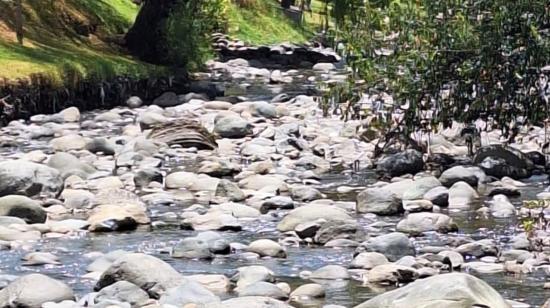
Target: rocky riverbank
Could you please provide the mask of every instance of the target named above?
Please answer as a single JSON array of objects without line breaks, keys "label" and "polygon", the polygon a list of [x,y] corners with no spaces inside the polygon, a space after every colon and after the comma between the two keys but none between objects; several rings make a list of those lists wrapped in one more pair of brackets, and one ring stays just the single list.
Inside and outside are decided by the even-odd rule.
[{"label": "rocky riverbank", "polygon": [[[541,228],[526,234],[518,220],[536,209],[522,206],[522,199],[547,199],[544,155],[536,155],[544,136],[544,128],[524,128],[510,147],[487,146],[502,142],[499,130],[482,133],[484,147],[469,159],[459,123],[431,137],[431,157],[411,149],[374,158],[376,140],[366,141],[363,133],[370,129],[365,120],[342,121],[338,115],[323,117],[314,93],[319,83],[344,81],[348,72],[341,63],[320,63],[291,67],[265,59],[248,60],[240,58],[223,62],[211,61],[207,72],[195,76],[203,86],[190,93],[176,91],[159,94],[148,106],[136,95],[125,101],[127,106],[84,112],[73,106],[55,114],[31,116],[28,121],[13,121],[1,129],[0,197],[0,306],[38,307],[333,307],[518,307],[541,306],[546,300],[545,282],[548,271],[547,231]],[[230,43],[245,53],[248,47]]]}]

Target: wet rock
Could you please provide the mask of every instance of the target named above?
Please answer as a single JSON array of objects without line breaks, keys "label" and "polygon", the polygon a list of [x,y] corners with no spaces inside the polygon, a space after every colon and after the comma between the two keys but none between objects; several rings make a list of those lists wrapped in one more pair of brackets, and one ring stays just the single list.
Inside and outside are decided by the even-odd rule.
[{"label": "wet rock", "polygon": [[389,263],[388,259],[384,255],[380,253],[374,252],[365,252],[359,254],[355,256],[351,264],[351,268],[371,269],[377,266]]},{"label": "wet rock", "polygon": [[303,297],[310,298],[324,298],[325,296],[325,289],[322,285],[314,283],[309,283],[311,284],[306,284],[302,285],[297,288],[290,294],[291,298],[295,299],[299,299]]},{"label": "wet rock", "polygon": [[78,176],[82,179],[86,179],[98,170],[89,164],[83,162],[79,159],[73,155],[66,153],[60,152],[51,156],[48,162],[48,166],[57,170],[61,173],[61,176],[65,179],[72,175]]},{"label": "wet rock", "polygon": [[167,290],[178,286],[182,281],[182,276],[168,264],[158,258],[148,255],[140,253],[129,253],[122,256],[117,259],[113,263],[102,275],[95,287],[96,292],[119,281],[127,281],[136,285],[148,293],[150,297],[157,298]]},{"label": "wet rock", "polygon": [[335,65],[332,63],[318,63],[313,66],[313,70],[317,71],[328,72],[336,69]]},{"label": "wet rock", "polygon": [[378,161],[377,166],[377,171],[388,175],[392,177],[400,176],[406,174],[415,174],[423,170],[424,166],[423,158],[421,153],[417,151],[413,150],[406,150],[406,151],[395,154],[390,155],[385,157]]},{"label": "wet rock", "polygon": [[450,263],[451,268],[457,268],[461,267],[461,265],[465,263],[464,258],[460,253],[453,251],[449,250],[445,250],[438,253],[438,255],[442,256],[445,258],[447,258]]},{"label": "wet rock", "polygon": [[397,232],[387,234],[381,235],[374,238],[371,238],[362,244],[358,249],[360,251],[362,250],[370,252],[377,252],[382,254],[386,256],[392,262],[397,260],[404,256],[415,256],[415,250],[413,245],[405,234]]},{"label": "wet rock", "polygon": [[465,182],[456,182],[449,190],[449,208],[454,209],[466,209],[470,208],[472,204],[479,196],[475,190],[471,186]]},{"label": "wet rock", "polygon": [[497,195],[493,197],[493,199],[489,202],[490,204],[490,209],[491,213],[494,217],[498,217],[501,218],[514,216],[516,214],[516,210],[514,206],[508,199],[505,195]]},{"label": "wet rock", "polygon": [[239,231],[243,228],[238,221],[234,216],[217,211],[215,212],[211,212],[186,219],[182,223],[182,228],[189,228],[193,230],[204,231],[210,230],[229,231]]},{"label": "wet rock", "polygon": [[57,196],[63,187],[63,181],[59,172],[52,168],[43,165],[25,161],[6,161],[0,163],[0,196],[4,196],[14,194],[29,196],[34,196],[40,194],[53,197]]},{"label": "wet rock", "polygon": [[253,126],[245,120],[237,115],[228,114],[216,117],[215,123],[214,132],[223,138],[243,138],[248,135],[252,134],[252,130]]},{"label": "wet rock", "polygon": [[262,281],[269,282],[274,282],[274,275],[272,271],[267,268],[263,266],[254,265],[252,266],[242,267],[238,268],[238,272],[231,280],[236,280],[237,290],[241,290],[254,283]]},{"label": "wet rock", "polygon": [[451,168],[444,171],[440,176],[439,180],[444,186],[449,187],[453,186],[456,182],[467,182],[470,186],[477,187],[478,183],[486,181],[486,176],[484,171],[478,167],[472,167],[456,166]]},{"label": "wet rock", "polygon": [[230,251],[230,247],[228,241],[223,238],[219,233],[209,231],[199,233],[196,237],[186,238],[176,244],[172,256],[176,258],[203,259],[210,259],[216,254],[228,254]]},{"label": "wet rock", "polygon": [[144,224],[149,223],[149,219],[147,216],[145,207],[143,205],[130,203],[128,204],[106,204],[95,207],[88,221],[90,225],[89,230],[96,232],[104,232],[121,231],[134,230],[138,224]]},{"label": "wet rock", "polygon": [[147,112],[144,112],[140,113],[138,118],[139,124],[142,130],[150,129],[151,127],[169,122],[170,120],[166,117],[159,113],[146,111]]},{"label": "wet rock", "polygon": [[327,221],[320,224],[320,228],[315,232],[315,236],[313,238],[314,242],[322,245],[332,240],[337,239],[351,239],[361,241],[365,238],[363,230],[357,222],[353,220],[348,220],[346,221]]},{"label": "wet rock", "polygon": [[433,205],[431,201],[427,200],[407,200],[409,201],[402,200],[403,208],[406,212],[412,213],[426,211],[430,211],[433,209]]},{"label": "wet rock", "polygon": [[217,148],[216,140],[215,136],[208,131],[200,122],[194,119],[185,117],[151,125],[151,131],[146,138],[156,141],[154,142],[164,143],[170,146],[180,146],[184,148],[195,148],[201,150],[213,150]]},{"label": "wet rock", "polygon": [[99,291],[95,298],[96,304],[100,304],[105,301],[116,301],[130,304],[132,308],[133,307],[142,307],[149,301],[149,297],[147,293],[136,285],[126,281],[119,281],[106,287]]},{"label": "wet rock", "polygon": [[159,170],[152,168],[145,168],[137,170],[134,176],[134,183],[136,187],[141,188],[147,187],[151,182],[163,183],[163,175]]},{"label": "wet rock", "polygon": [[294,202],[291,198],[282,196],[276,196],[268,199],[263,202],[259,210],[262,214],[266,214],[267,213],[271,210],[284,209],[294,209]]},{"label": "wet rock", "polygon": [[114,155],[115,153],[115,147],[114,143],[113,143],[108,140],[104,138],[95,138],[93,139],[87,143],[85,148],[89,151],[93,153],[102,153],[105,155]]},{"label": "wet rock", "polygon": [[417,234],[430,231],[447,232],[455,232],[459,230],[457,226],[450,217],[444,214],[434,213],[411,213],[404,219],[400,221],[397,225],[396,229],[401,232]]},{"label": "wet rock", "polygon": [[223,197],[228,199],[229,201],[236,202],[242,201],[246,199],[246,195],[244,193],[238,186],[238,185],[228,180],[224,179],[222,179],[218,184],[215,195],[219,197]]},{"label": "wet rock", "polygon": [[510,249],[511,250],[502,251],[502,252],[499,259],[502,261],[517,261],[518,263],[522,263],[529,259],[534,257],[532,253],[528,251],[524,250]]},{"label": "wet rock", "polygon": [[45,252],[32,252],[27,254],[22,258],[22,260],[26,261],[22,263],[23,265],[28,266],[36,266],[49,264],[52,265],[60,265],[59,258],[51,253]]},{"label": "wet rock", "polygon": [[453,307],[467,307],[482,306],[500,308],[506,308],[510,307],[504,299],[493,289],[485,282],[471,275],[460,273],[451,273],[439,275],[416,281],[404,287],[379,295],[360,305],[355,308],[386,308],[407,307],[412,303],[417,307],[421,308],[434,307],[449,307],[450,302]]},{"label": "wet rock", "polygon": [[41,274],[29,274],[19,278],[12,282],[5,288],[0,291],[0,306],[5,307],[10,307],[14,306],[19,307],[25,307],[38,308],[47,302],[60,302],[66,300],[74,300],[75,298],[73,291],[64,283]]},{"label": "wet rock", "polygon": [[27,223],[31,224],[36,223],[43,223],[46,221],[47,215],[44,209],[37,202],[24,196],[12,195],[0,197],[0,216],[6,216],[17,217],[23,219]]},{"label": "wet rock", "polygon": [[190,306],[207,307],[214,306],[220,303],[220,299],[210,291],[198,283],[190,280],[185,279],[176,287],[169,289],[160,297],[159,302],[160,305],[168,305],[176,307],[186,307]]},{"label": "wet rock", "polygon": [[516,235],[510,240],[513,249],[524,249],[528,250],[531,249],[531,244],[527,237],[525,233],[520,234]]},{"label": "wet rock", "polygon": [[462,270],[480,274],[490,274],[499,273],[504,271],[504,266],[501,264],[483,262],[477,261],[473,261],[475,262],[470,262],[463,264],[461,268]]},{"label": "wet rock", "polygon": [[464,256],[472,256],[478,258],[485,256],[494,256],[498,255],[498,252],[496,244],[493,240],[489,239],[484,239],[475,242],[467,243],[459,246],[454,250],[460,253]]},{"label": "wet rock", "polygon": [[333,206],[317,204],[312,204],[297,208],[289,212],[280,222],[277,227],[278,230],[282,232],[291,231],[298,225],[302,223],[316,221],[314,220],[323,219],[327,221],[347,221],[353,219],[343,210]]},{"label": "wet rock", "polygon": [[347,269],[341,266],[337,265],[327,265],[316,270],[312,272],[309,278],[311,279],[332,280],[346,280],[350,278],[350,276]]},{"label": "wet rock", "polygon": [[120,120],[122,118],[120,114],[112,111],[106,111],[108,112],[104,112],[96,116],[94,119],[95,122],[116,122]]},{"label": "wet rock", "polygon": [[476,153],[473,160],[474,164],[478,165],[489,175],[499,178],[506,176],[515,179],[525,178],[529,177],[534,166],[533,162],[525,154],[518,150],[511,147],[496,145],[481,147]]},{"label": "wet rock", "polygon": [[239,290],[238,294],[242,297],[251,296],[259,296],[272,298],[280,300],[285,300],[289,298],[288,293],[283,292],[279,287],[269,282],[260,281],[248,285],[245,287]]},{"label": "wet rock", "polygon": [[81,117],[79,109],[76,107],[70,107],[65,109],[58,113],[58,115],[62,118],[63,122],[79,122]]},{"label": "wet rock", "polygon": [[143,104],[143,102],[141,98],[136,96],[132,96],[126,100],[126,106],[127,106],[132,109],[138,108],[142,106]]},{"label": "wet rock", "polygon": [[291,188],[291,196],[293,200],[301,201],[303,202],[307,202],[316,200],[321,199],[324,197],[322,193],[318,190],[312,187],[303,185],[299,185],[301,186],[296,186]]},{"label": "wet rock", "polygon": [[419,275],[416,270],[410,267],[400,265],[392,264],[383,264],[375,267],[368,272],[367,278],[369,283],[380,284],[387,284],[394,285],[398,283],[406,283],[411,282],[417,279]]},{"label": "wet rock", "polygon": [[433,188],[428,191],[423,195],[423,199],[428,200],[432,202],[432,204],[443,207],[447,207],[448,205],[448,201],[449,197],[448,190],[446,187],[442,186],[438,186],[438,187]]},{"label": "wet rock", "polygon": [[216,294],[220,293],[224,293],[230,290],[230,282],[228,278],[223,275],[209,274],[199,274],[197,275],[186,276],[185,278],[200,283],[204,287]]},{"label": "wet rock", "polygon": [[424,177],[417,179],[413,180],[411,186],[403,193],[402,200],[413,200],[422,199],[425,194],[432,189],[441,186],[441,183],[434,177]]},{"label": "wet rock", "polygon": [[165,92],[160,96],[156,98],[153,100],[153,104],[164,108],[167,107],[171,107],[176,106],[182,103],[178,98],[177,94],[173,92]]},{"label": "wet rock", "polygon": [[271,240],[267,239],[261,239],[253,242],[248,245],[247,251],[256,253],[262,256],[266,256],[278,258],[287,258],[286,250],[282,246],[275,242]]},{"label": "wet rock", "polygon": [[255,218],[260,216],[260,212],[256,209],[246,205],[238,203],[234,203],[230,202],[231,203],[224,203],[217,205],[212,205],[210,212],[220,212],[229,215],[231,215],[236,218]]},{"label": "wet rock", "polygon": [[281,301],[267,297],[255,296],[244,296],[246,297],[241,297],[229,299],[222,302],[222,307],[227,308],[236,307],[259,308],[289,308],[293,307]]},{"label": "wet rock", "polygon": [[215,177],[219,177],[232,176],[240,172],[241,172],[241,167],[239,164],[225,160],[216,160],[212,161],[205,161],[201,162],[201,165],[197,173],[204,173],[210,176]]},{"label": "wet rock", "polygon": [[22,231],[11,228],[0,226],[0,241],[32,241],[39,240],[41,237],[41,232],[32,230],[30,231]]}]

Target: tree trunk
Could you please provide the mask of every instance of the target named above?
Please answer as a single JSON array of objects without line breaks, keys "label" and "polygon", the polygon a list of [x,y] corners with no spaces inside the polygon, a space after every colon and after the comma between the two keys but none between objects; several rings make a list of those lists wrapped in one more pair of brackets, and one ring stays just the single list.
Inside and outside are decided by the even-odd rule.
[{"label": "tree trunk", "polygon": [[158,64],[167,64],[168,53],[168,49],[166,45],[166,39],[164,35],[164,29],[166,21],[170,15],[172,9],[177,2],[182,0],[145,0],[133,26],[126,35],[126,45],[132,54],[147,62]]},{"label": "tree trunk", "polygon": [[24,39],[23,32],[23,15],[22,0],[17,0],[16,3],[16,34],[17,40],[20,45],[23,45],[23,37]]}]

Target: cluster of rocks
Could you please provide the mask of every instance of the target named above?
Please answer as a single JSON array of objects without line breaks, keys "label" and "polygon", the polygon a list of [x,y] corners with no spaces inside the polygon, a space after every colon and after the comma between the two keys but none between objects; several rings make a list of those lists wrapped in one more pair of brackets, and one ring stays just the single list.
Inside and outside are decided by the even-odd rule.
[{"label": "cluster of rocks", "polygon": [[[126,106],[95,114],[83,115],[74,106],[53,115],[36,115],[29,122],[15,121],[2,129],[1,142],[8,146],[25,148],[30,142],[33,150],[6,154],[0,164],[0,248],[18,250],[35,241],[117,231],[183,229],[193,233],[168,246],[165,258],[199,260],[203,262],[229,257],[255,262],[270,258],[289,263],[294,249],[340,249],[352,258],[349,264],[328,264],[312,270],[298,269],[305,283],[293,289],[276,273],[262,265],[241,266],[232,277],[214,273],[186,276],[153,255],[127,251],[90,252],[85,256],[91,260],[84,278],[98,280],[94,292],[77,299],[67,284],[39,274],[14,277],[0,291],[0,306],[48,307],[107,306],[132,307],[287,307],[311,304],[322,306],[331,281],[355,281],[373,288],[410,284],[375,297],[358,307],[405,307],[412,302],[419,307],[435,307],[453,303],[458,307],[508,307],[509,303],[483,281],[461,271],[483,274],[501,272],[526,273],[545,266],[549,256],[533,252],[530,237],[519,233],[506,248],[494,239],[481,239],[458,233],[463,227],[452,218],[454,212],[474,211],[479,217],[510,218],[522,213],[509,199],[521,195],[524,184],[516,179],[531,175],[541,163],[513,148],[483,147],[469,165],[443,164],[439,170],[426,170],[425,155],[411,149],[374,159],[376,140],[369,142],[360,139],[366,125],[363,120],[342,121],[337,117],[323,117],[314,96],[280,94],[269,100],[251,100],[241,96],[217,97],[218,84],[203,82],[188,94],[165,93],[146,106],[137,96],[127,100]],[[316,58],[310,48],[302,60],[300,48],[282,47],[279,53],[300,62],[306,59],[316,62],[313,76],[303,76],[303,72],[262,69],[244,58],[208,63],[212,71],[200,75],[205,78],[227,77],[274,84],[345,79],[328,58]],[[328,174],[350,170],[359,164],[360,169],[375,169],[390,179],[365,186],[337,186],[334,191],[348,201],[331,199],[323,178]],[[468,147],[450,142],[460,133],[456,129],[435,137],[431,144],[433,153],[457,157],[465,153]],[[236,242],[227,235],[266,222],[277,224],[272,234]],[[24,256],[25,265],[60,265],[60,257],[36,250]],[[238,55],[266,51],[227,43],[220,37],[217,43]],[[424,240],[426,235],[438,237],[439,245]],[[399,221],[385,220],[385,216],[398,217]],[[539,198],[550,198],[545,192]]]}]

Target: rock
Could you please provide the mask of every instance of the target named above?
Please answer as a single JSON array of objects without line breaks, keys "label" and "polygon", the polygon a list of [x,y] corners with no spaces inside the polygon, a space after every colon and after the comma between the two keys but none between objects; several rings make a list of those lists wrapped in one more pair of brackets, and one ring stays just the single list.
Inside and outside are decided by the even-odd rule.
[{"label": "rock", "polygon": [[224,203],[217,205],[212,205],[210,212],[220,212],[225,214],[230,215],[236,218],[255,218],[260,216],[260,212],[256,209],[252,207],[243,204],[237,203],[233,203]]},{"label": "rock", "polygon": [[291,298],[298,298],[302,297],[313,298],[324,298],[325,296],[325,289],[322,285],[314,283],[309,283],[311,284],[306,284],[302,285],[297,288],[290,294]]},{"label": "rock", "polygon": [[289,212],[280,222],[277,226],[277,229],[282,232],[291,231],[298,225],[302,223],[316,221],[314,220],[323,219],[327,221],[347,221],[353,219],[343,210],[334,206],[318,204],[310,204],[295,209]]},{"label": "rock", "polygon": [[403,211],[402,204],[403,195],[409,188],[413,182],[412,180],[405,180],[399,182],[388,184],[384,186],[368,188],[357,195],[357,205],[356,209],[358,213],[371,213],[379,215],[393,215]]},{"label": "rock", "polygon": [[238,293],[240,297],[247,296],[259,296],[268,297],[281,300],[285,300],[289,298],[288,294],[284,292],[277,286],[268,282],[260,281],[248,285],[244,288],[240,289]]},{"label": "rock", "polygon": [[443,258],[448,258],[449,263],[450,261],[450,266],[453,268],[459,268],[465,262],[464,258],[460,253],[453,251],[449,250],[445,250],[438,253],[438,255],[445,257]]},{"label": "rock", "polygon": [[317,71],[328,72],[336,69],[335,65],[332,63],[318,63],[313,66],[313,70]]},{"label": "rock", "polygon": [[167,263],[155,257],[140,253],[129,253],[123,255],[115,260],[105,272],[101,276],[95,287],[96,292],[119,281],[127,281],[136,285],[148,293],[150,297],[157,298],[167,290],[178,286],[182,281],[182,276]]},{"label": "rock", "polygon": [[160,170],[158,170],[154,168],[144,168],[136,171],[134,178],[134,183],[136,187],[140,188],[144,188],[148,186],[151,182],[163,183],[163,175]]},{"label": "rock", "polygon": [[531,252],[524,250],[511,249],[509,250],[502,251],[499,260],[504,262],[509,261],[517,261],[518,263],[522,263],[529,259],[533,258],[535,256]]},{"label": "rock", "polygon": [[489,239],[484,239],[478,241],[464,244],[457,247],[455,251],[465,256],[472,256],[478,258],[485,256],[495,256],[498,254],[498,250],[496,244],[493,240]]},{"label": "rock", "polygon": [[313,239],[315,243],[323,245],[332,240],[339,238],[343,238],[352,239],[360,241],[364,240],[364,235],[363,231],[361,227],[356,221],[352,220],[345,221],[330,221],[324,222],[320,224],[320,228],[316,231]]},{"label": "rock", "polygon": [[150,223],[146,213],[146,208],[140,204],[129,203],[127,204],[107,204],[101,205],[95,208],[88,220],[90,226],[88,230],[98,232],[125,231],[130,230],[134,230],[138,224],[143,224]]},{"label": "rock", "polygon": [[447,207],[448,205],[448,201],[449,197],[448,188],[447,188],[443,186],[440,186],[433,188],[428,191],[423,195],[423,199],[428,200],[432,202],[432,204],[443,207]]},{"label": "rock", "polygon": [[378,161],[377,167],[377,171],[386,174],[391,177],[400,176],[406,174],[415,174],[423,170],[424,166],[423,158],[421,153],[415,150],[406,150],[406,151],[386,156]]},{"label": "rock", "polygon": [[231,283],[228,278],[224,275],[208,274],[199,274],[197,275],[186,276],[186,278],[199,283],[206,288],[211,291],[215,293],[225,293],[230,290]]},{"label": "rock", "polygon": [[413,245],[405,234],[397,232],[387,234],[381,235],[374,238],[371,238],[364,243],[362,243],[360,247],[366,251],[371,252],[377,252],[382,254],[386,256],[392,262],[397,260],[404,256],[415,256],[415,250]]},{"label": "rock", "polygon": [[404,219],[399,222],[396,227],[397,231],[407,233],[412,233],[417,234],[430,231],[436,231],[445,233],[450,232],[455,232],[459,230],[457,226],[450,217],[444,214],[434,213],[411,213]]},{"label": "rock", "polygon": [[238,307],[255,308],[291,308],[293,307],[281,301],[267,297],[253,296],[247,296],[245,297],[241,297],[229,299],[222,302],[222,308],[234,308]]},{"label": "rock", "polygon": [[430,176],[431,177],[425,177],[418,179],[414,180],[412,184],[403,194],[402,199],[405,200],[413,200],[422,199],[425,194],[432,189],[441,186],[441,182],[434,177]]},{"label": "rock", "polygon": [[64,283],[41,274],[29,274],[18,278],[0,291],[0,307],[23,307],[38,308],[47,302],[60,302],[66,300],[74,300],[75,298],[73,291]]},{"label": "rock", "polygon": [[78,108],[76,107],[69,107],[59,112],[59,114],[64,122],[79,122],[81,116]]},{"label": "rock", "polygon": [[99,291],[95,298],[95,302],[100,304],[105,301],[116,301],[120,302],[129,303],[133,307],[142,307],[149,301],[149,297],[147,293],[136,285],[126,281],[119,281],[106,287]]},{"label": "rock", "polygon": [[86,163],[80,161],[78,158],[71,154],[59,152],[50,157],[48,161],[48,166],[57,170],[60,172],[63,179],[67,179],[69,176],[74,175],[79,177],[82,179],[86,179],[93,173],[97,172],[96,168]]},{"label": "rock", "polygon": [[95,138],[93,139],[87,143],[85,148],[89,151],[93,153],[102,153],[105,155],[114,155],[115,153],[115,145],[111,142],[104,138]]},{"label": "rock", "polygon": [[14,194],[29,196],[34,196],[40,194],[47,196],[53,197],[57,196],[63,187],[63,181],[59,172],[52,168],[39,164],[20,160],[18,161],[10,161],[0,162],[0,196],[4,196]]},{"label": "rock", "polygon": [[314,238],[317,232],[321,227],[322,221],[316,221],[312,222],[308,222],[302,223],[296,226],[294,230],[299,237],[303,239],[310,238]]},{"label": "rock", "polygon": [[417,279],[419,275],[416,270],[410,267],[393,264],[382,264],[384,265],[379,265],[370,270],[367,277],[369,283],[382,284],[387,284],[394,285],[400,283],[406,283],[411,282]]},{"label": "rock", "polygon": [[401,288],[381,294],[364,303],[357,306],[354,308],[392,308],[409,307],[413,302],[415,308],[444,307],[454,307],[458,308],[473,307],[509,308],[510,307],[504,299],[493,289],[485,282],[471,275],[460,273],[450,273],[435,276],[419,280]]},{"label": "rock", "polygon": [[440,176],[439,180],[444,186],[449,187],[453,186],[456,182],[467,182],[470,186],[477,187],[479,182],[484,182],[486,178],[485,172],[478,167],[472,167],[456,166],[451,168],[444,171]]},{"label": "rock", "polygon": [[176,93],[172,92],[165,92],[160,96],[156,98],[153,100],[153,104],[164,108],[169,107],[177,106],[177,105],[181,104]]},{"label": "rock", "polygon": [[50,145],[54,150],[58,151],[65,152],[73,150],[83,150],[86,146],[86,140],[82,136],[75,134],[71,134],[61,137],[55,138],[50,141]]},{"label": "rock", "polygon": [[198,283],[191,280],[186,279],[176,287],[167,290],[159,299],[159,304],[164,306],[183,307],[210,307],[220,303],[220,299],[210,291]]},{"label": "rock", "polygon": [[195,237],[186,238],[176,244],[172,256],[176,258],[203,259],[210,259],[216,254],[228,254],[230,251],[229,243],[218,233],[210,231],[200,233]]},{"label": "rock", "polygon": [[431,201],[427,200],[409,200],[407,201],[403,200],[403,208],[406,212],[411,213],[427,211],[431,211],[433,209],[433,205]]},{"label": "rock", "polygon": [[243,228],[238,221],[234,216],[218,211],[213,212],[209,212],[203,215],[200,215],[186,219],[182,223],[182,228],[189,228],[193,230],[204,231],[210,230],[229,231],[239,231]]},{"label": "rock", "polygon": [[456,182],[449,190],[449,208],[454,209],[468,209],[472,204],[479,196],[475,190],[471,186],[465,182]]},{"label": "rock", "polygon": [[309,278],[311,279],[334,280],[346,280],[350,278],[348,271],[344,267],[337,265],[327,265],[316,270],[312,272]]},{"label": "rock", "polygon": [[228,180],[224,179],[223,179],[218,183],[215,195],[219,197],[224,197],[228,199],[229,201],[236,202],[242,201],[246,199],[246,195],[244,193],[238,186],[238,185]]},{"label": "rock", "polygon": [[268,199],[263,202],[259,210],[262,214],[266,214],[267,213],[271,210],[284,209],[294,209],[295,204],[294,203],[294,202],[291,198],[282,196],[276,196]]},{"label": "rock", "polygon": [[248,245],[247,251],[256,253],[262,256],[266,256],[278,258],[287,258],[286,250],[282,246],[275,242],[271,240],[267,239],[261,239],[253,242]]},{"label": "rock", "polygon": [[248,135],[252,134],[252,130],[253,126],[245,120],[237,115],[225,115],[215,119],[215,123],[214,132],[223,138],[243,138]]},{"label": "rock", "polygon": [[318,190],[312,187],[303,185],[298,186],[292,187],[291,192],[291,196],[293,200],[301,201],[304,202],[308,202],[316,200],[321,199],[324,197],[322,193]]},{"label": "rock", "polygon": [[384,255],[380,253],[374,252],[365,252],[359,254],[355,256],[350,266],[352,268],[372,269],[377,266],[389,263],[388,259]]},{"label": "rock", "polygon": [[237,291],[246,288],[247,286],[257,282],[263,281],[270,282],[274,282],[274,275],[272,271],[267,268],[263,266],[254,265],[252,266],[242,267],[238,268],[238,272],[236,276],[231,279],[237,278]]},{"label": "rock", "polygon": [[17,217],[23,219],[27,223],[31,224],[36,223],[43,223],[46,221],[47,215],[44,209],[37,202],[33,200],[23,196],[13,195],[8,196],[0,197],[0,216],[6,216]]},{"label": "rock", "polygon": [[217,148],[216,138],[197,120],[190,118],[180,118],[170,121],[164,121],[151,126],[151,131],[147,137],[155,142],[164,143],[170,146],[177,145],[186,148],[195,148],[199,150],[213,150]]},{"label": "rock", "polygon": [[492,274],[497,273],[504,272],[504,265],[502,264],[490,263],[478,261],[473,261],[475,262],[468,262],[462,265],[461,269],[465,271],[481,274]]},{"label": "rock", "polygon": [[516,214],[516,210],[514,206],[508,199],[505,195],[500,194],[493,197],[493,199],[489,202],[490,204],[490,208],[491,214],[495,217],[502,218],[514,216]]},{"label": "rock", "polygon": [[534,166],[533,162],[529,159],[527,155],[516,149],[511,147],[499,145],[491,145],[489,146],[481,147],[476,153],[473,160],[474,164],[478,165],[489,175],[499,178],[506,176],[515,179],[526,178],[530,176]]},{"label": "rock", "polygon": [[275,106],[267,102],[263,101],[256,101],[258,102],[253,102],[249,107],[251,114],[255,116],[259,116],[267,118],[276,118],[277,116],[277,110]]},{"label": "rock", "polygon": [[142,106],[143,104],[143,102],[141,98],[136,96],[132,96],[126,100],[126,106],[127,106],[132,109],[138,108]]}]

